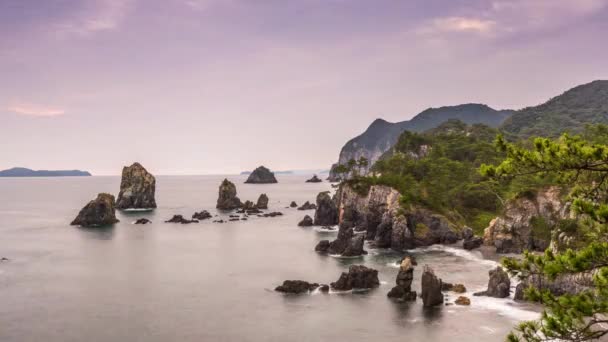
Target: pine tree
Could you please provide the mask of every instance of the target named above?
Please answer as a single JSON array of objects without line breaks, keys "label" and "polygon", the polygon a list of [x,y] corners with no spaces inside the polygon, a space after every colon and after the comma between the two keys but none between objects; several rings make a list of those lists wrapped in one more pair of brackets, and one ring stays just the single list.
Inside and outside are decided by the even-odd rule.
[{"label": "pine tree", "polygon": [[587,228],[593,242],[581,248],[555,253],[548,249],[544,254],[538,255],[526,252],[522,260],[510,259],[503,260],[503,264],[510,273],[522,279],[537,277],[541,279],[554,280],[560,275],[575,274],[586,274],[594,279],[589,289],[577,294],[555,295],[547,290],[530,287],[525,291],[526,299],[542,303],[545,307],[540,319],[521,323],[508,337],[508,341],[547,341],[551,340],[584,341],[597,339],[608,334],[608,164],[607,126],[598,125],[587,129],[583,137],[564,134],[559,139],[535,138],[532,150],[525,148],[520,145],[508,142],[500,135],[496,140],[497,149],[506,153],[506,159],[496,166],[482,165],[480,170],[483,175],[496,179],[507,180],[526,175],[543,175],[556,176],[558,181],[570,189],[569,198],[572,202],[571,209],[579,219],[588,221]]}]

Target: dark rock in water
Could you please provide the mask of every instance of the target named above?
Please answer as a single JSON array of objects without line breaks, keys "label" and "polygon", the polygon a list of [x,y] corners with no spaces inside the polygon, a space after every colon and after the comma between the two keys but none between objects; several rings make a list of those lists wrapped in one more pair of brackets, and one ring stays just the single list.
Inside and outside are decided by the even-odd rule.
[{"label": "dark rock in water", "polygon": [[330,289],[329,285],[325,284],[323,284],[319,286],[319,290],[324,293],[328,293]]},{"label": "dark rock in water", "polygon": [[483,243],[483,238],[479,237],[473,237],[471,238],[463,241],[463,248],[466,250],[471,250],[477,248],[479,248]]},{"label": "dark rock in water", "polygon": [[460,296],[455,300],[455,304],[458,305],[463,305],[467,306],[471,304],[471,302],[469,298],[465,296]]},{"label": "dark rock in water", "polygon": [[240,218],[230,218],[229,221],[240,221]]},{"label": "dark rock in water", "polygon": [[509,297],[510,291],[510,280],[508,274],[501,267],[497,267],[494,269],[489,271],[490,278],[488,284],[488,289],[485,291],[474,293],[474,296],[486,296],[498,298],[504,298]]},{"label": "dark rock in water", "polygon": [[441,291],[442,289],[442,283],[441,279],[437,278],[432,270],[429,266],[425,265],[424,268],[421,281],[421,295],[423,302],[423,307],[431,307],[443,304],[444,297]]},{"label": "dark rock in water", "polygon": [[141,218],[137,220],[136,220],[134,224],[147,224],[152,222],[146,218]]},{"label": "dark rock in water", "polygon": [[464,240],[469,240],[473,238],[474,237],[474,233],[472,228],[468,227],[464,227],[462,234]]},{"label": "dark rock in water", "polygon": [[280,212],[269,212],[271,213],[266,213],[261,216],[265,217],[273,217],[280,216],[284,215]]},{"label": "dark rock in water", "polygon": [[466,292],[466,287],[462,284],[454,284],[446,282],[442,282],[442,291],[450,291],[458,293],[462,293]]},{"label": "dark rock in water", "polygon": [[275,176],[269,169],[263,166],[260,166],[253,171],[249,176],[245,183],[256,184],[266,184],[277,183]]},{"label": "dark rock in water", "polygon": [[298,206],[296,202],[294,201],[293,200],[290,204],[290,207],[293,208],[294,208]]},{"label": "dark rock in water", "polygon": [[259,209],[268,209],[268,205],[269,199],[267,195],[265,194],[261,194],[258,199],[256,204],[256,208]]},{"label": "dark rock in water", "polygon": [[328,250],[329,253],[336,255],[336,254],[341,255],[346,249],[350,244],[351,240],[354,235],[352,227],[347,229],[341,229],[338,231],[338,235],[336,239],[330,243],[330,246]]},{"label": "dark rock in water", "polygon": [[378,287],[380,284],[378,277],[378,271],[361,265],[351,265],[348,272],[349,273],[343,272],[340,277],[336,282],[331,283],[332,288],[339,291],[346,291],[354,289],[366,289]]},{"label": "dark rock in water", "polygon": [[411,285],[413,278],[413,265],[412,261],[409,257],[405,257],[401,263],[399,272],[396,278],[396,286],[391,289],[387,295],[390,298],[396,299],[402,301],[412,301],[416,300],[416,292],[411,290]]},{"label": "dark rock in water", "polygon": [[528,287],[525,283],[521,282],[516,287],[514,296],[514,300],[518,301],[522,301],[525,300],[525,292],[524,292],[527,288]]},{"label": "dark rock in water", "polygon": [[244,217],[240,219],[243,221],[245,221],[249,219],[245,217]]},{"label": "dark rock in water", "polygon": [[250,210],[257,209],[256,205],[251,201],[247,200],[242,204],[242,208],[240,208],[244,211]]},{"label": "dark rock in water", "polygon": [[115,200],[113,195],[105,193],[99,193],[97,198],[89,202],[85,207],[81,209],[78,215],[71,223],[71,225],[79,225],[85,227],[101,226],[113,224],[119,222],[115,215]]},{"label": "dark rock in water", "polygon": [[208,211],[204,210],[200,212],[196,212],[192,215],[192,219],[201,220],[212,218],[212,216]]},{"label": "dark rock in water", "polygon": [[315,251],[323,253],[327,253],[330,247],[330,243],[329,240],[321,240],[315,247]]},{"label": "dark rock in water", "polygon": [[198,221],[196,220],[190,220],[186,219],[181,215],[174,215],[170,220],[164,221],[167,223],[179,223],[183,224],[198,223]]},{"label": "dark rock in water", "polygon": [[282,285],[275,288],[275,291],[279,292],[296,294],[307,293],[314,290],[320,286],[316,283],[310,283],[305,281],[299,280],[285,280]]},{"label": "dark rock in water", "polygon": [[219,220],[214,220],[213,223],[224,223],[225,221],[221,219]]},{"label": "dark rock in water", "polygon": [[128,167],[123,167],[120,190],[116,204],[117,209],[148,209],[157,207],[155,200],[155,177],[151,174],[140,164],[137,162]]},{"label": "dark rock in water", "polygon": [[[9,261],[9,259],[5,257],[1,257],[3,258],[0,258],[0,262],[5,262]],[[326,286],[328,285],[323,285]]]},{"label": "dark rock in water", "polygon": [[366,237],[362,234],[358,234],[351,238],[349,243],[346,248],[342,254],[342,256],[347,257],[361,256],[362,255],[367,254],[367,252],[363,249],[365,238]]},{"label": "dark rock in water", "polygon": [[[306,201],[303,205],[297,208],[299,210],[312,210],[316,209],[316,205],[314,204],[312,204],[308,201]],[[295,202],[292,202],[292,204],[295,204]]]},{"label": "dark rock in water", "polygon": [[313,225],[313,220],[309,215],[305,215],[305,216],[298,224],[298,226],[304,227],[308,227]]},{"label": "dark rock in water", "polygon": [[323,181],[319,178],[318,178],[316,174],[314,175],[313,176],[313,177],[305,181],[308,183],[318,183]]},{"label": "dark rock in water", "polygon": [[226,179],[225,178],[219,188],[219,194],[217,202],[216,208],[222,210],[231,210],[236,209],[242,207],[242,203],[237,196],[236,186],[231,182]]},{"label": "dark rock in water", "polygon": [[328,192],[322,192],[317,195],[316,202],[316,206],[317,208],[315,212],[314,223],[316,225],[334,225],[338,223],[338,212],[336,204],[332,199]]}]

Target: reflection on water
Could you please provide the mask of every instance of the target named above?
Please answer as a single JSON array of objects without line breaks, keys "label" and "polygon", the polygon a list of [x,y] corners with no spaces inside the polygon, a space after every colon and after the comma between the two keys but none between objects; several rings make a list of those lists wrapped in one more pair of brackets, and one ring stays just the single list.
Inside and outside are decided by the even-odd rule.
[{"label": "reflection on water", "polygon": [[[467,252],[456,246],[437,246],[412,250],[420,265],[415,269],[412,289],[420,293],[421,266],[428,263],[444,281],[466,284],[471,307],[447,306],[424,310],[421,300],[396,304],[385,295],[394,284],[402,254],[387,250],[368,250],[370,254],[357,258],[338,258],[316,254],[314,247],[320,239],[332,239],[336,233],[316,228],[296,227],[303,216],[314,214],[286,207],[291,202],[314,201],[318,192],[331,189],[328,183],[303,183],[307,177],[279,176],[279,184],[267,185],[243,184],[244,177],[228,177],[237,184],[239,198],[256,201],[260,193],[269,194],[271,210],[284,212],[284,216],[218,224],[210,220],[188,225],[163,223],[176,213],[189,217],[196,211],[207,210],[225,220],[227,213],[217,213],[214,208],[219,184],[225,176],[157,177],[157,210],[150,212],[118,212],[119,223],[110,227],[84,229],[68,226],[82,206],[100,192],[118,193],[119,177],[98,177],[47,179],[0,179],[0,257],[8,257],[11,261],[0,263],[0,341],[223,341],[500,341],[518,320],[537,317],[536,308],[504,299],[473,297],[472,292],[483,289],[488,281],[487,271],[496,265],[496,258],[486,259],[479,251]],[[369,291],[292,296],[276,293],[272,289],[286,279],[298,279],[328,284],[334,281],[352,264],[364,264],[379,271],[380,287]],[[152,224],[132,225],[141,216],[150,219]],[[456,296],[448,293],[448,300],[452,303]]]}]

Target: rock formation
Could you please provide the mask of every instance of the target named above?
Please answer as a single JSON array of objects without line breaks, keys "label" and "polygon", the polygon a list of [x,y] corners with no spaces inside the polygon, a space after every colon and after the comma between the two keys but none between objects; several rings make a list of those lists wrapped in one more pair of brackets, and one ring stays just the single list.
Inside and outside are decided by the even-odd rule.
[{"label": "rock formation", "polygon": [[310,283],[305,281],[299,280],[285,280],[282,285],[275,288],[275,291],[279,292],[295,294],[307,293],[312,291],[319,287],[319,284],[315,283]]},{"label": "rock formation", "polygon": [[256,184],[265,184],[278,183],[276,179],[274,174],[267,168],[263,166],[260,166],[253,171],[249,176],[245,183]]},{"label": "rock formation", "polygon": [[133,223],[136,224],[147,224],[152,222],[146,218],[141,218],[137,220]]},{"label": "rock formation", "polygon": [[314,220],[314,225],[326,225],[330,226],[338,223],[338,214],[336,204],[332,199],[329,192],[322,192],[317,195],[316,202],[316,208]]},{"label": "rock formation", "polygon": [[308,183],[319,183],[323,181],[319,178],[318,178],[316,174],[314,175],[313,176],[313,177],[305,181]]},{"label": "rock formation", "polygon": [[304,227],[308,227],[313,225],[313,220],[309,215],[305,215],[303,219],[298,223],[298,226]]},{"label": "rock formation", "polygon": [[123,168],[119,195],[115,206],[119,209],[147,209],[156,208],[157,206],[155,199],[155,177],[151,174],[140,164],[136,162],[130,166]]},{"label": "rock formation", "polygon": [[341,255],[344,257],[351,257],[360,256],[368,253],[363,249],[365,240],[364,238],[365,236],[361,234],[357,234],[351,238],[345,249]]},{"label": "rock formation", "polygon": [[437,278],[432,269],[425,264],[423,271],[421,282],[421,295],[424,307],[430,307],[443,304],[444,297],[441,291],[442,287],[442,283],[441,279]]},{"label": "rock formation", "polygon": [[575,295],[585,291],[593,290],[595,286],[594,284],[593,277],[597,275],[600,269],[596,269],[595,271],[591,272],[558,275],[555,279],[550,279],[536,275],[532,275],[522,281],[517,285],[514,296],[514,300],[524,300],[524,290],[531,286],[537,289],[550,291],[553,295],[558,296],[566,294]]},{"label": "rock formation", "polygon": [[378,271],[361,265],[351,265],[348,272],[349,273],[343,272],[340,277],[336,282],[331,283],[331,288],[340,291],[346,291],[354,289],[366,289],[378,287],[380,284],[378,277]]},{"label": "rock formation", "polygon": [[462,305],[467,306],[471,304],[471,302],[469,298],[465,296],[459,296],[455,301],[454,303],[457,305]]},{"label": "rock formation", "polygon": [[490,278],[488,284],[488,289],[485,291],[474,293],[475,296],[486,296],[498,298],[504,298],[509,297],[510,291],[510,280],[508,274],[499,266],[494,269],[489,271]]},{"label": "rock formation", "polygon": [[212,218],[212,216],[208,211],[204,210],[200,212],[196,212],[192,215],[192,219],[197,220],[203,220]]},{"label": "rock formation", "polygon": [[484,232],[484,244],[496,247],[498,253],[521,253],[524,249],[542,251],[549,246],[552,230],[559,221],[570,217],[569,208],[569,203],[564,203],[560,197],[560,191],[558,187],[549,187],[534,193],[528,193],[508,202],[502,215],[492,220]]},{"label": "rock formation", "polygon": [[219,188],[219,194],[217,202],[216,208],[222,210],[231,210],[236,209],[242,207],[242,204],[240,200],[237,196],[236,186],[231,182],[226,179],[224,179]]},{"label": "rock formation", "polygon": [[322,240],[318,242],[318,243],[315,247],[315,251],[323,253],[327,253],[330,247],[330,241],[328,240]]},{"label": "rock formation", "polygon": [[416,292],[411,290],[411,286],[413,278],[413,270],[414,270],[412,261],[409,257],[405,257],[401,263],[399,271],[396,278],[396,286],[391,289],[387,295],[388,297],[403,301],[412,301],[416,300]]},{"label": "rock formation", "polygon": [[293,200],[290,204],[290,207],[293,208],[294,208],[298,206],[296,202],[294,201]]},{"label": "rock formation", "polygon": [[[312,204],[308,201],[306,201],[303,205],[297,208],[299,210],[312,210],[316,209],[316,205],[314,204]],[[296,203],[294,202],[292,202],[292,205]]]},{"label": "rock formation", "polygon": [[108,225],[119,222],[115,215],[115,200],[114,196],[106,193],[99,193],[97,198],[91,201],[83,208],[82,208],[77,216],[71,223],[71,225],[77,225],[85,227],[90,227]]},{"label": "rock formation", "polygon": [[172,218],[164,222],[169,223],[179,223],[184,224],[196,223],[200,222],[197,220],[189,220],[185,218],[181,215],[174,215]]},{"label": "rock formation", "polygon": [[267,195],[265,194],[261,194],[258,198],[256,205],[256,208],[259,209],[268,209],[268,205],[269,199]]}]

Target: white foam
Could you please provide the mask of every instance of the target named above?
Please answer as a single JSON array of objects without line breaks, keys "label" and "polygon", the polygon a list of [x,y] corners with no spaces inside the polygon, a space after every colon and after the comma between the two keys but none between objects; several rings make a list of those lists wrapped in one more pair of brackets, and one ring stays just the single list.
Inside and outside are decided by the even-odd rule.
[{"label": "white foam", "polygon": [[319,233],[333,233],[338,232],[338,229],[335,227],[331,227],[331,229],[329,229],[326,227],[314,227],[313,230]]},{"label": "white foam", "polygon": [[493,267],[499,266],[501,264],[496,261],[483,258],[483,257],[479,251],[468,251],[461,248],[457,248],[449,246],[441,245],[433,245],[428,247],[422,247],[411,250],[411,252],[418,253],[429,251],[439,251],[449,253],[470,261],[472,261],[487,265]]},{"label": "white foam", "polygon": [[130,208],[126,209],[121,209],[121,211],[128,212],[145,212],[152,211],[155,209],[153,208]]}]

